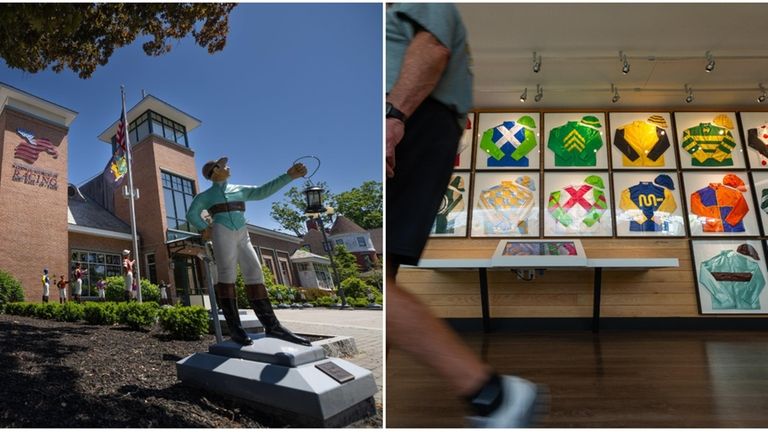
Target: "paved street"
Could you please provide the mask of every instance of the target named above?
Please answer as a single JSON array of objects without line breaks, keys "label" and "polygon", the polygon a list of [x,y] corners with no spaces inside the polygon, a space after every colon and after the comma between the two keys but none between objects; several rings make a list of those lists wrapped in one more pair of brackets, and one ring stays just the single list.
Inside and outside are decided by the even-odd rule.
[{"label": "paved street", "polygon": [[321,308],[300,310],[276,309],[276,314],[281,322],[294,332],[338,336],[349,336],[354,337],[358,351],[357,355],[348,360],[358,365],[372,371],[379,390],[375,396],[376,403],[382,403],[383,366],[383,311],[357,310],[336,310]]}]

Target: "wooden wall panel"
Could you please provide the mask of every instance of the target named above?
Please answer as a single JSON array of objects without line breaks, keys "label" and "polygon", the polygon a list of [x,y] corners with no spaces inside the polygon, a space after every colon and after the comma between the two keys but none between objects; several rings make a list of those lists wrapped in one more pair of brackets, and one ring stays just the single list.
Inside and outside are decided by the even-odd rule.
[{"label": "wooden wall panel", "polygon": [[[680,268],[642,271],[607,271],[603,272],[601,317],[695,317],[699,315],[688,239],[581,239],[589,258],[634,257],[678,258]],[[521,281],[512,271],[488,271],[491,316],[509,318],[592,317],[593,270],[585,270],[546,270],[543,275],[536,274],[534,281]],[[422,299],[439,317],[464,318],[481,317],[478,271],[447,271],[419,270],[403,268],[399,276],[400,284]],[[491,256],[499,239],[430,239],[422,258],[486,258]]]}]

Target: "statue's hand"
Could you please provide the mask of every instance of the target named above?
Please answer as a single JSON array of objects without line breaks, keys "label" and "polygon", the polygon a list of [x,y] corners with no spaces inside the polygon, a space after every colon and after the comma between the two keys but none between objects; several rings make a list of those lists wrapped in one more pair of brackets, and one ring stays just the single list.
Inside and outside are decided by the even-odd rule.
[{"label": "statue's hand", "polygon": [[287,173],[292,179],[296,179],[305,176],[307,173],[307,168],[301,163],[297,163],[288,169]]}]

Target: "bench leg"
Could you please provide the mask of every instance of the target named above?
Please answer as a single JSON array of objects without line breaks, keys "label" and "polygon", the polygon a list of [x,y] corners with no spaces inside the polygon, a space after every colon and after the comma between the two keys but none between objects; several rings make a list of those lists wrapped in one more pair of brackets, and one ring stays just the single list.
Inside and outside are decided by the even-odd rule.
[{"label": "bench leg", "polygon": [[599,329],[601,293],[601,285],[602,267],[596,267],[594,271],[594,282],[593,305],[593,314],[592,329],[593,333],[598,333]]},{"label": "bench leg", "polygon": [[491,329],[489,306],[488,286],[487,279],[487,268],[479,268],[480,287],[481,293],[481,306],[482,310],[483,330],[485,333],[489,333]]}]

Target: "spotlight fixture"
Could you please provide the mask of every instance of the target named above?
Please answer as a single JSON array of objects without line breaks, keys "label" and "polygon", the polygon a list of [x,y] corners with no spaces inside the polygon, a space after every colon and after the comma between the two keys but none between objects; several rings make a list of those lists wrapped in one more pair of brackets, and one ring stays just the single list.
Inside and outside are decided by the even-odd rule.
[{"label": "spotlight fixture", "polygon": [[527,87],[526,87],[523,92],[520,96],[520,102],[525,102],[527,99]]},{"label": "spotlight fixture", "polygon": [[759,85],[759,88],[761,92],[760,96],[757,98],[757,102],[759,103],[763,103],[766,99],[768,97],[768,93],[767,93],[765,88],[763,84],[761,82]]},{"label": "spotlight fixture", "polygon": [[541,85],[537,84],[537,89],[536,93],[535,98],[534,97],[535,102],[540,102],[543,97],[543,88]]},{"label": "spotlight fixture", "polygon": [[611,85],[611,91],[613,94],[612,100],[611,98],[612,103],[616,103],[620,98],[619,91],[618,93],[618,89],[612,82]]},{"label": "spotlight fixture", "polygon": [[627,56],[622,51],[619,52],[619,56],[620,62],[621,60],[623,64],[622,67],[622,73],[626,75],[630,70],[630,64],[629,64]]},{"label": "spotlight fixture", "polygon": [[709,73],[713,71],[715,67],[715,61],[713,56],[710,51],[706,51],[705,55],[707,62],[705,69],[706,72]]},{"label": "spotlight fixture", "polygon": [[537,57],[537,53],[533,51],[533,72],[538,74],[541,68],[541,56]]},{"label": "spotlight fixture", "polygon": [[687,95],[685,99],[686,104],[687,103],[691,103],[694,99],[693,89],[686,84],[685,83],[684,90]]}]

